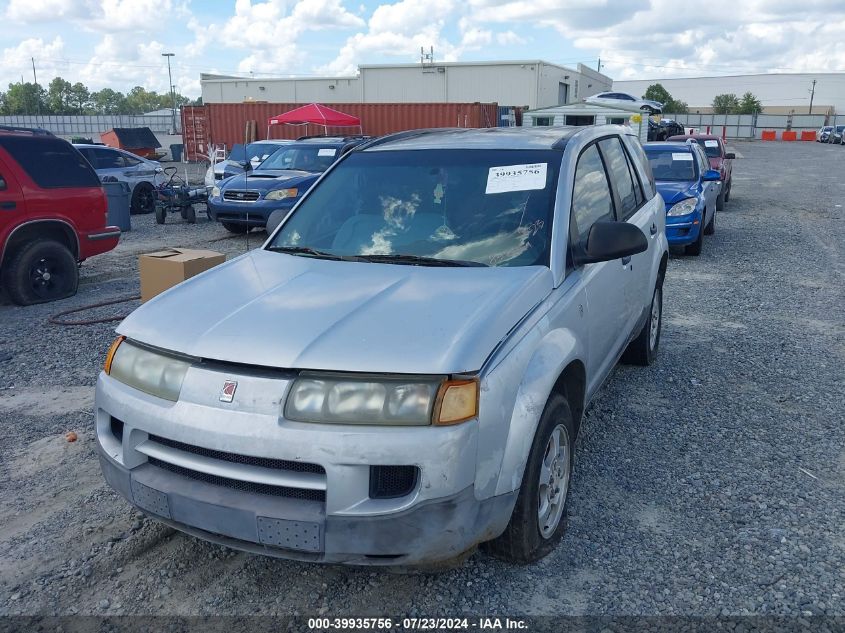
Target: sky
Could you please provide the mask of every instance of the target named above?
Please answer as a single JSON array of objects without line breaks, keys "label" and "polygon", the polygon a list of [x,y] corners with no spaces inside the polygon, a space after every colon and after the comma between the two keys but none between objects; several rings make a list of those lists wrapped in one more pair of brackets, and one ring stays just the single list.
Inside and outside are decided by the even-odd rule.
[{"label": "sky", "polygon": [[38,82],[45,86],[56,75],[96,90],[107,87],[125,92],[137,85],[161,92],[168,91],[166,52],[172,52],[173,83],[180,93],[193,98],[200,95],[200,72],[255,76],[351,76],[359,64],[420,62],[420,47],[433,48],[435,61],[470,61],[508,59],[540,59],[569,66],[584,62],[617,80],[704,76],[770,72],[845,72],[845,0],[710,0],[703,2],[679,0],[467,0],[205,0],[0,0],[0,90],[19,80],[32,81],[34,57]]}]

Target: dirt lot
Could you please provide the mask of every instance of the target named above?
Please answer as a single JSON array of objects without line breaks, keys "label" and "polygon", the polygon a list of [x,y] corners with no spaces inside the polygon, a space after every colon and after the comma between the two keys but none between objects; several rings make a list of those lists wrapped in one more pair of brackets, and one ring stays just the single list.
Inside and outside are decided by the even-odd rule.
[{"label": "dirt lot", "polygon": [[[137,254],[171,246],[211,248],[233,256],[259,245],[265,234],[234,238],[214,223],[155,225],[151,217],[138,217],[116,251],[84,263],[79,296],[55,304],[19,309],[0,298],[0,427],[5,432],[0,461],[0,614],[308,614],[353,615],[563,614],[666,615],[821,614],[845,616],[845,371],[845,330],[842,251],[845,240],[845,179],[845,148],[811,143],[737,143],[733,196],[699,258],[675,256],[670,261],[665,290],[665,328],[658,362],[648,369],[619,367],[589,411],[578,442],[567,535],[556,552],[535,566],[512,567],[478,553],[460,569],[435,576],[391,574],[367,569],[307,565],[255,556],[204,543],[142,517],[104,483],[96,460],[92,427],[93,386],[114,326],[60,327],[47,324],[47,317],[60,310],[137,293]],[[131,303],[89,315],[115,314],[137,305]],[[71,429],[80,436],[74,444],[63,438]]]}]

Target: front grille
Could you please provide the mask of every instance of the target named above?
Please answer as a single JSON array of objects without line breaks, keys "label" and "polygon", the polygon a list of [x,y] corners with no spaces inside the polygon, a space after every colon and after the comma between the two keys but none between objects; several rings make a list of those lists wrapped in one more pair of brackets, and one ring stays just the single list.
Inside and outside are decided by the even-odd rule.
[{"label": "front grille", "polygon": [[416,486],[419,470],[416,466],[370,466],[370,498],[379,499],[385,499],[401,497],[410,494]]},{"label": "front grille", "polygon": [[242,202],[255,202],[259,197],[259,192],[252,190],[225,190],[223,193],[223,200]]},{"label": "front grille", "polygon": [[325,491],[277,486],[237,480],[196,471],[153,458],[149,458],[148,463],[164,470],[198,481],[243,492],[292,498],[312,501],[325,502]]},{"label": "front grille", "polygon": [[231,453],[198,447],[155,435],[150,435],[149,440],[162,445],[193,454],[218,460],[234,463],[261,467],[270,469],[321,474],[325,474],[325,469],[317,464],[278,459],[256,457]]},{"label": "front grille", "polygon": [[115,438],[119,441],[122,442],[123,437],[124,423],[120,420],[111,416],[110,423],[110,429]]}]

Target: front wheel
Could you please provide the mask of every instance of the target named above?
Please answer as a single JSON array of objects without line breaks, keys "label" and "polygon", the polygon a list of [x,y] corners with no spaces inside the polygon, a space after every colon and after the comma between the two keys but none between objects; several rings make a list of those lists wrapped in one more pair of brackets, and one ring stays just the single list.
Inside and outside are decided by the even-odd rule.
[{"label": "front wheel", "polygon": [[723,210],[725,207],[727,192],[726,182],[723,182],[719,193],[716,202],[716,210],[719,211]]},{"label": "front wheel", "polygon": [[141,182],[135,188],[132,195],[131,204],[131,214],[145,214],[152,213],[155,209],[155,194],[153,186],[149,183],[145,182]]},{"label": "front wheel", "polygon": [[228,231],[235,234],[244,234],[248,232],[250,227],[248,225],[228,222],[221,222],[222,226]]},{"label": "front wheel", "polygon": [[707,235],[712,235],[715,233],[716,223],[716,217],[718,208],[717,206],[717,210],[714,210],[711,216],[710,220],[704,228],[704,233]]},{"label": "front wheel", "polygon": [[485,550],[495,556],[511,562],[524,564],[538,560],[551,552],[563,536],[565,529],[564,518],[573,463],[573,452],[575,435],[570,406],[566,398],[559,394],[553,394],[545,405],[529,455],[518,496],[511,518],[503,534],[484,545]]},{"label": "front wheel", "polygon": [[78,285],[78,268],[76,258],[65,245],[53,240],[39,239],[21,247],[13,253],[3,271],[3,282],[12,301],[20,305],[28,305],[52,301],[75,295]]},{"label": "front wheel", "polygon": [[653,363],[656,357],[659,344],[662,325],[662,282],[658,279],[658,284],[654,290],[647,320],[639,334],[627,347],[622,357],[622,363],[643,366],[647,366]]},{"label": "front wheel", "polygon": [[[703,249],[703,245],[704,227],[700,226],[698,236],[695,242],[686,246],[685,249],[685,254],[695,256],[699,256]],[[703,223],[703,217],[702,220]]]}]

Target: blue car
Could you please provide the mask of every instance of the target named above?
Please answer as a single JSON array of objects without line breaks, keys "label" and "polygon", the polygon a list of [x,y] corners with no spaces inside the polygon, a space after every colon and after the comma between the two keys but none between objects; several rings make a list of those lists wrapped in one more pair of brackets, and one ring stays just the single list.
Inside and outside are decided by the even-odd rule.
[{"label": "blue car", "polygon": [[368,138],[367,137],[322,137],[304,138],[279,148],[254,169],[226,178],[213,187],[208,200],[208,211],[211,218],[222,223],[223,227],[234,233],[245,233],[254,227],[265,228],[270,217],[275,211],[289,212],[302,196],[337,159],[351,149]]},{"label": "blue car", "polygon": [[703,244],[703,236],[713,234],[715,230],[717,203],[721,185],[719,171],[711,169],[705,152],[697,143],[656,142],[644,144],[644,148],[656,182],[656,187],[665,202],[667,239],[670,245],[684,246],[687,255],[700,255]]}]

